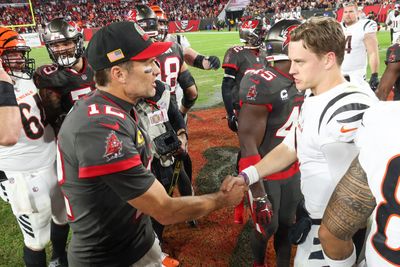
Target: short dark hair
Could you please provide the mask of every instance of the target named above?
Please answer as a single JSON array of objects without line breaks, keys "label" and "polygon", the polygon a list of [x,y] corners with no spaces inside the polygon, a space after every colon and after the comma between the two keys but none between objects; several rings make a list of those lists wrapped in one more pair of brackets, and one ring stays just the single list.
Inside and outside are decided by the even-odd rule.
[{"label": "short dark hair", "polygon": [[[110,81],[110,72],[111,68],[107,68],[101,70],[95,71],[94,79],[97,85],[100,86],[106,86]],[[129,72],[132,68],[132,61],[126,61],[116,65],[118,66],[125,69]]]},{"label": "short dark hair", "polygon": [[345,46],[345,37],[341,25],[334,18],[326,17],[311,17],[311,18],[290,32],[291,41],[298,41],[302,40],[304,44],[304,48],[309,49],[317,55],[321,56],[329,52],[335,52],[337,62],[339,66],[342,64],[344,58]]}]

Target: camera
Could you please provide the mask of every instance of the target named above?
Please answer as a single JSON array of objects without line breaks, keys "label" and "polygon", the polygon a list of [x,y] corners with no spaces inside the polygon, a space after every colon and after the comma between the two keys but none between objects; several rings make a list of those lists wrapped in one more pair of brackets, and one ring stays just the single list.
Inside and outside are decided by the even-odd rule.
[{"label": "camera", "polygon": [[178,138],[175,132],[171,130],[169,130],[153,139],[156,151],[160,156],[164,156],[173,154],[174,153],[179,149],[181,145],[181,141]]}]

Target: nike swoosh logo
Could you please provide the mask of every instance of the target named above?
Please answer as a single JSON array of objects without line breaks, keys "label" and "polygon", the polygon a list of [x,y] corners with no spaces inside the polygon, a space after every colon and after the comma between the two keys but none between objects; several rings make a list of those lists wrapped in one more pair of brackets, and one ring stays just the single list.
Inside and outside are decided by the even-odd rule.
[{"label": "nike swoosh logo", "polygon": [[253,83],[258,84],[256,85],[260,84],[260,81],[259,80],[250,79]]},{"label": "nike swoosh logo", "polygon": [[341,133],[345,133],[357,130],[359,128],[348,128],[348,129],[343,126],[342,126],[340,130]]},{"label": "nike swoosh logo", "polygon": [[120,126],[117,121],[115,124],[111,124],[99,123],[101,125],[107,128],[109,128],[115,131],[118,131],[120,127]]}]

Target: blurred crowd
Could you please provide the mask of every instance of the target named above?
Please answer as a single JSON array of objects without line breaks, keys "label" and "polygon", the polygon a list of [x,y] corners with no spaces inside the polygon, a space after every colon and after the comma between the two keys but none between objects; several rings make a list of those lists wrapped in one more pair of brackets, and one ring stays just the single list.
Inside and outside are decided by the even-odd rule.
[{"label": "blurred crowd", "polygon": [[[85,28],[101,27],[113,22],[123,20],[128,11],[135,5],[139,3],[151,5],[158,5],[162,7],[168,16],[170,21],[181,20],[193,20],[209,18],[216,18],[224,8],[229,0],[124,0],[68,0],[64,1],[60,0],[33,0],[32,3],[36,24],[39,28],[54,18],[61,17],[77,22],[80,27]],[[253,16],[269,14],[270,18],[279,20],[285,18],[300,18],[300,12],[306,10],[335,10],[341,7],[343,0],[336,1],[332,0],[251,0],[244,12],[243,16]],[[5,25],[17,25],[32,24],[33,20],[30,8],[26,0],[0,0],[0,16],[2,19],[0,24]],[[362,0],[357,3],[361,6],[379,4],[387,4],[389,1],[369,0]],[[35,31],[38,29],[31,27],[22,27],[18,30],[22,33]]]},{"label": "blurred crowd", "polygon": [[[145,1],[93,0],[69,0],[65,1],[55,0],[50,1],[42,0],[32,0],[35,19],[37,25],[43,25],[54,18],[61,17],[77,22],[81,27],[86,28],[101,27],[113,22],[123,20],[128,11],[137,3],[142,3],[150,5],[160,5],[168,15],[169,20],[185,20],[211,18],[216,17],[223,9],[228,0],[182,0],[178,1],[174,0],[159,1],[155,0]],[[25,4],[17,5],[14,3],[27,3],[27,1],[15,0],[11,3],[15,5],[11,6],[9,0],[6,3],[0,2],[0,16],[2,19],[1,24],[6,25],[17,25],[32,24],[33,20],[29,5]],[[29,31],[34,30],[28,27],[24,30]]]}]

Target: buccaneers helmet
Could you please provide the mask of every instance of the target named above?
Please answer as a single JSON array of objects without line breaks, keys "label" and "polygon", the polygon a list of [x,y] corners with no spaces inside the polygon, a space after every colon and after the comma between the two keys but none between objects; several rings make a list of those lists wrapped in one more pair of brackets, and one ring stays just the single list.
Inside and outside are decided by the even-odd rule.
[{"label": "buccaneers helmet", "polygon": [[156,15],[158,19],[158,34],[156,38],[159,41],[164,41],[168,33],[169,28],[168,27],[168,20],[166,15],[162,8],[156,5],[155,5],[150,6],[150,7]]},{"label": "buccaneers helmet", "polygon": [[15,31],[5,27],[0,27],[0,56],[3,62],[2,65],[6,72],[11,76],[24,79],[31,79],[35,68],[35,63],[34,59],[29,59],[29,53],[31,50],[31,48],[27,46],[25,40]]},{"label": "buccaneers helmet", "polygon": [[288,45],[290,41],[290,32],[301,24],[301,22],[297,20],[281,20],[272,26],[267,35],[265,41],[265,47],[267,54],[267,61],[289,60],[288,55]]},{"label": "buccaneers helmet", "polygon": [[136,5],[134,9],[130,10],[127,15],[127,20],[136,22],[148,35],[150,37],[155,39],[158,34],[158,22],[157,17],[153,10],[149,7],[147,5],[139,4],[137,5]]},{"label": "buccaneers helmet", "polygon": [[264,40],[267,30],[263,23],[262,19],[258,18],[253,18],[255,19],[250,19],[242,22],[239,28],[239,33],[240,41],[254,47],[259,47],[262,43]]},{"label": "buccaneers helmet", "polygon": [[[82,56],[84,51],[83,38],[82,30],[73,22],[68,22],[61,18],[56,18],[46,25],[42,37],[48,51],[50,57],[53,62],[59,66],[66,67],[70,67],[77,63]],[[73,48],[56,51],[55,47],[57,44],[71,40],[75,43],[75,47]]]}]

